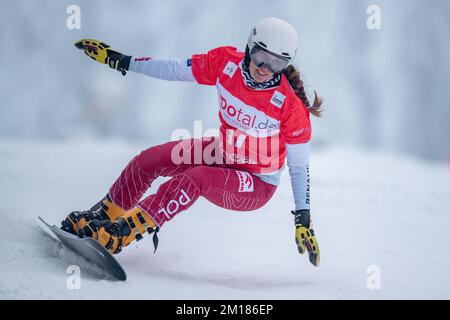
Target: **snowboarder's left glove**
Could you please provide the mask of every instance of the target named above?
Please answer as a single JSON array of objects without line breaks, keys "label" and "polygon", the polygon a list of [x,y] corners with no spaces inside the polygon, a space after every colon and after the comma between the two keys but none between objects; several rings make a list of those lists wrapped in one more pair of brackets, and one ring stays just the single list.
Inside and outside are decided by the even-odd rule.
[{"label": "snowboarder's left glove", "polygon": [[103,64],[108,64],[112,68],[121,72],[124,77],[129,68],[131,57],[123,54],[117,51],[110,48],[110,46],[98,40],[92,39],[81,39],[74,44],[79,49],[84,51],[86,55],[90,57],[94,60]]},{"label": "snowboarder's left glove", "polygon": [[310,228],[310,210],[304,209],[306,210],[299,210],[290,212],[295,216],[294,223],[295,221],[296,230],[295,237],[299,253],[303,254],[308,250],[309,258],[310,262],[315,266],[319,266],[320,260],[320,252],[318,244],[315,235],[314,230]]}]

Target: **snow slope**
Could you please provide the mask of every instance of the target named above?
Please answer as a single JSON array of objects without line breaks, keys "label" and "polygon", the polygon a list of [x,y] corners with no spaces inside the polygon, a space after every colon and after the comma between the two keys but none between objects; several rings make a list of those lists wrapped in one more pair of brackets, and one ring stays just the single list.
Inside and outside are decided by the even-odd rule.
[{"label": "snow slope", "polygon": [[[287,172],[283,176],[283,183],[269,204],[256,212],[243,213],[221,210],[201,198],[190,210],[179,215],[160,232],[160,247],[155,255],[149,238],[130,247],[117,257],[128,273],[128,280],[123,283],[99,279],[99,272],[49,238],[37,225],[36,216],[41,215],[56,224],[71,210],[87,208],[101,198],[126,164],[143,147],[122,142],[25,142],[0,139],[0,298],[75,299],[105,298],[131,299],[381,299],[450,298],[450,216],[450,169],[443,164],[427,163],[405,157],[371,153],[359,150],[336,148],[312,152],[312,213],[322,256],[320,269],[313,267],[306,257],[298,254],[294,241],[293,217],[290,213],[292,201]],[[81,289],[69,290],[65,284],[69,276],[66,272],[67,266],[76,264],[82,267]],[[366,283],[369,276],[367,270],[370,265],[379,266],[381,289],[369,290]]]}]

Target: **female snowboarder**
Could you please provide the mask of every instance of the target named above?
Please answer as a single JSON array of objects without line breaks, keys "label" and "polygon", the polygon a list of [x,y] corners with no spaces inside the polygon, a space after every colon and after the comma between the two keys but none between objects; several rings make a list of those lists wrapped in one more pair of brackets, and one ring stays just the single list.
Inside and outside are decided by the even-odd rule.
[{"label": "female snowboarder", "polygon": [[[318,267],[320,259],[320,251],[310,222],[309,143],[311,136],[310,112],[320,117],[322,101],[315,93],[314,103],[310,105],[298,71],[292,64],[297,51],[298,39],[295,29],[286,21],[272,17],[261,20],[250,32],[244,53],[232,47],[220,47],[203,54],[197,54],[187,59],[168,59],[138,58],[122,54],[101,41],[90,39],[83,39],[75,43],[76,47],[83,50],[86,55],[99,62],[119,71],[124,75],[130,71],[165,80],[196,82],[200,84],[216,86],[219,98],[219,116],[221,124],[219,137],[208,137],[170,142],[144,150],[130,161],[104,198],[87,211],[76,211],[69,214],[62,223],[62,229],[82,237],[94,237],[112,253],[117,253],[135,240],[140,241],[146,232],[153,235],[155,251],[158,243],[157,233],[164,224],[189,207],[201,196],[218,206],[237,211],[251,211],[262,207],[271,199],[279,182],[281,172],[287,159],[295,203],[294,220],[296,229],[295,238],[300,254],[308,252],[311,263]],[[172,178],[159,187],[156,193],[141,199],[154,180],[160,176]]]}]

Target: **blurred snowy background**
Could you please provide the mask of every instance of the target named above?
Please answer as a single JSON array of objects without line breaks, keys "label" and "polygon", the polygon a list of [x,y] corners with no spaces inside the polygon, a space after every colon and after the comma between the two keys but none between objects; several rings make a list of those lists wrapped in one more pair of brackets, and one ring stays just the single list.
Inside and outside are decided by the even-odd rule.
[{"label": "blurred snowy background", "polygon": [[[217,46],[231,45],[244,49],[249,30],[261,18],[275,16],[288,20],[297,28],[300,38],[300,46],[297,61],[310,94],[314,88],[325,98],[326,113],[323,119],[314,119],[313,146],[332,144],[346,144],[411,154],[434,160],[447,160],[450,156],[450,96],[448,92],[450,81],[450,2],[445,0],[427,1],[423,0],[391,1],[380,0],[318,1],[146,1],[106,1],[1,0],[0,23],[1,72],[0,81],[0,137],[46,139],[117,137],[146,144],[168,140],[175,128],[193,129],[193,120],[204,120],[204,129],[218,127],[215,89],[183,83],[169,83],[132,74],[125,77],[88,59],[72,45],[76,40],[86,37],[98,38],[127,54],[157,57],[188,57],[194,53],[202,53]],[[66,8],[74,4],[81,8],[81,30],[68,30]],[[381,30],[369,30],[366,25],[369,14],[365,11],[373,3],[381,8]]]},{"label": "blurred snowy background", "polygon": [[[450,1],[325,0],[307,1],[148,1],[0,0],[0,298],[112,298],[245,299],[450,298],[450,235],[448,231],[450,200]],[[218,208],[201,198],[189,211],[178,216],[161,231],[158,253],[154,256],[150,239],[134,244],[118,257],[129,275],[128,283],[100,282],[78,258],[47,238],[34,222],[39,214],[56,224],[70,211],[87,209],[101,198],[131,158],[144,148],[169,140],[175,128],[185,128],[193,133],[195,120],[203,120],[203,130],[218,127],[216,88],[186,83],[166,82],[130,73],[126,77],[89,59],[72,45],[76,40],[88,37],[100,39],[128,55],[182,58],[223,45],[231,45],[244,49],[249,30],[259,20],[268,16],[276,16],[290,21],[299,32],[300,46],[297,61],[310,94],[315,90],[324,97],[326,110],[323,119],[314,118],[311,163],[312,195],[312,216],[322,255],[320,269],[313,267],[304,256],[299,256],[294,242],[293,201],[288,176],[285,169],[280,187],[270,203],[254,213],[238,213]],[[82,290],[68,290],[66,267],[71,264],[80,264],[83,272]],[[71,30],[66,27],[69,5],[78,5],[81,10],[81,30]],[[381,30],[368,30],[368,5],[378,5],[381,10]],[[378,266],[382,273],[381,290],[371,290],[367,284],[370,265]]]}]

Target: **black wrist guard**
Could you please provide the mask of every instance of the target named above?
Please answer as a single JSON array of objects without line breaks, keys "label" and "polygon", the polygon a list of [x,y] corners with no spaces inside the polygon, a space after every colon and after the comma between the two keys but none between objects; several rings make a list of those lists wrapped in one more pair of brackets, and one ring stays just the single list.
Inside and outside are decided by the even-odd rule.
[{"label": "black wrist guard", "polygon": [[301,209],[303,210],[291,211],[291,213],[295,216],[294,221],[296,225],[299,224],[309,229],[310,227],[310,210],[308,209]]}]

